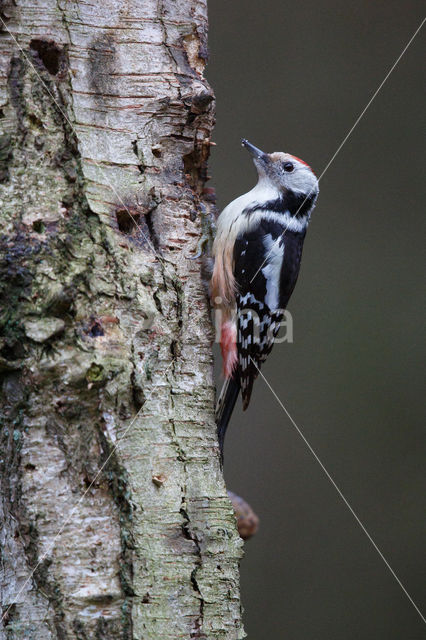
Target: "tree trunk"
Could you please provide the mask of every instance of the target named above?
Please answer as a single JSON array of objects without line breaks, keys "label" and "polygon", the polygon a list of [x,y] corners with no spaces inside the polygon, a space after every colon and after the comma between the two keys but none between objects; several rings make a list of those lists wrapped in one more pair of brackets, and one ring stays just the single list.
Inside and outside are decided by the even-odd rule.
[{"label": "tree trunk", "polygon": [[0,573],[3,616],[0,637],[9,639],[108,639],[242,638],[238,568],[242,548],[221,473],[213,415],[212,328],[198,260],[191,261],[202,231],[208,229],[211,204],[203,189],[215,110],[212,91],[202,76],[207,54],[206,0],[38,0],[17,0],[2,4],[0,46],[0,178],[1,220],[0,276],[1,332],[0,345],[2,442],[1,471],[2,550]]}]

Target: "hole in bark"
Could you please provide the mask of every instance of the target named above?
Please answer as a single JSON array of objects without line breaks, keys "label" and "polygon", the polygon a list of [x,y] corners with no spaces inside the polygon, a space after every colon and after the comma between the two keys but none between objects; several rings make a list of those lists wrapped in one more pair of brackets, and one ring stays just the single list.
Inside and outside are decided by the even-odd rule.
[{"label": "hole in bark", "polygon": [[142,157],[139,152],[138,147],[138,142],[139,141],[135,140],[131,142],[133,152],[138,159],[139,161],[137,165],[138,169],[142,175],[145,171],[145,166],[143,162],[142,161]]},{"label": "hole in bark", "polygon": [[35,148],[39,151],[43,148],[45,143],[45,139],[43,136],[39,135],[38,135],[34,137],[34,144]]},{"label": "hole in bark", "polygon": [[141,388],[133,388],[133,392],[132,397],[133,402],[136,412],[139,412],[140,410],[143,406],[146,400],[146,399]]},{"label": "hole in bark", "polygon": [[187,177],[192,177],[197,174],[195,173],[197,172],[196,165],[196,160],[195,151],[193,151],[183,156],[184,168],[184,172]]},{"label": "hole in bark", "polygon": [[133,371],[131,375],[132,389],[132,396],[133,404],[135,408],[136,412],[139,412],[146,400],[143,389],[137,381],[136,378],[135,371]]},{"label": "hole in bark", "polygon": [[0,355],[6,360],[12,361],[21,358],[25,356],[25,350],[21,342],[16,342],[11,344],[6,343],[4,347],[0,351]]},{"label": "hole in bark", "polygon": [[105,335],[101,323],[95,320],[91,326],[89,333],[90,337],[97,337]]},{"label": "hole in bark", "polygon": [[42,121],[38,116],[33,113],[28,113],[27,116],[30,122],[33,126],[38,128],[40,129],[44,129],[44,126]]},{"label": "hole in bark", "polygon": [[83,478],[83,480],[84,484],[87,489],[91,486],[92,482],[90,478],[89,478],[86,473]]},{"label": "hole in bark", "polygon": [[16,605],[13,603],[10,605],[2,607],[2,618],[3,626],[6,627],[10,624],[14,617],[16,613]]},{"label": "hole in bark", "polygon": [[159,245],[157,236],[154,228],[153,215],[153,210],[149,211],[148,211],[145,217],[146,224],[148,229],[151,242],[155,249],[156,250],[158,250]]},{"label": "hole in bark", "polygon": [[35,465],[31,463],[27,463],[25,466],[25,469],[31,471],[36,469],[36,466]]},{"label": "hole in bark", "polygon": [[192,538],[189,532],[187,524],[182,524],[181,526],[184,538],[188,540],[192,540]]},{"label": "hole in bark", "polygon": [[183,519],[183,521],[181,525],[182,532],[185,539],[189,540],[193,540],[193,538],[190,532],[189,527],[189,521],[187,511],[182,507],[181,506],[180,513]]},{"label": "hole in bark", "polygon": [[170,345],[170,351],[173,358],[176,358],[177,352],[177,341],[173,340]]},{"label": "hole in bark", "polygon": [[207,174],[206,163],[203,162],[198,149],[192,149],[194,150],[183,156],[184,172],[185,177],[189,185],[193,191],[198,191],[207,179]]},{"label": "hole in bark", "polygon": [[43,221],[39,219],[40,220],[35,220],[32,225],[34,231],[35,231],[38,233],[43,233],[45,229],[45,225]]},{"label": "hole in bark", "polygon": [[69,217],[70,213],[70,208],[71,208],[73,203],[67,199],[66,198],[61,201],[63,215],[66,217]]},{"label": "hole in bark", "polygon": [[140,217],[139,213],[130,212],[126,209],[118,209],[116,212],[116,217],[119,230],[124,233],[129,234],[137,228],[139,221]]},{"label": "hole in bark", "polygon": [[58,46],[53,40],[33,39],[30,43],[30,48],[37,52],[39,58],[47,70],[52,75],[56,75],[58,74],[63,57],[63,49]]}]

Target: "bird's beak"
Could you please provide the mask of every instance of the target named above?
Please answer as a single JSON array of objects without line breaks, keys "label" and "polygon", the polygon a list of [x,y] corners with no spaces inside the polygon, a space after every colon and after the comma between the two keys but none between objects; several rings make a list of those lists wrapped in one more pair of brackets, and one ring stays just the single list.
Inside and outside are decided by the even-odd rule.
[{"label": "bird's beak", "polygon": [[267,154],[256,147],[252,144],[246,139],[242,139],[242,146],[243,146],[248,150],[255,160],[262,160],[265,162],[270,159],[269,158],[268,154]]},{"label": "bird's beak", "polygon": [[247,140],[242,138],[242,145],[248,150],[252,157],[259,176],[260,177],[268,173],[268,169],[271,163],[270,156],[256,147]]}]

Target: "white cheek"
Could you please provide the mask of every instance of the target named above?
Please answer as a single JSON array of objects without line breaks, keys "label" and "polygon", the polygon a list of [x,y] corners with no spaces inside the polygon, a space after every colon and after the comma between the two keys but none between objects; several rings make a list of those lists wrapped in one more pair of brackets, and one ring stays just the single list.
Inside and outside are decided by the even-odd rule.
[{"label": "white cheek", "polygon": [[289,174],[286,180],[286,186],[290,189],[296,193],[300,193],[305,194],[308,196],[317,191],[318,189],[318,183],[316,179],[312,174],[312,173],[306,170],[296,170],[293,174]]}]

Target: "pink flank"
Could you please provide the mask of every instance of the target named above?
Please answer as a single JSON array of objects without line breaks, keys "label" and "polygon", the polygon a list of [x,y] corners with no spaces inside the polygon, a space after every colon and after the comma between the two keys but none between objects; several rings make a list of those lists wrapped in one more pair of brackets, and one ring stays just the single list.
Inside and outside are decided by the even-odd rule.
[{"label": "pink flank", "polygon": [[236,327],[234,322],[230,321],[227,321],[222,324],[221,331],[221,347],[223,362],[223,373],[226,378],[230,378],[237,361],[236,332]]}]

